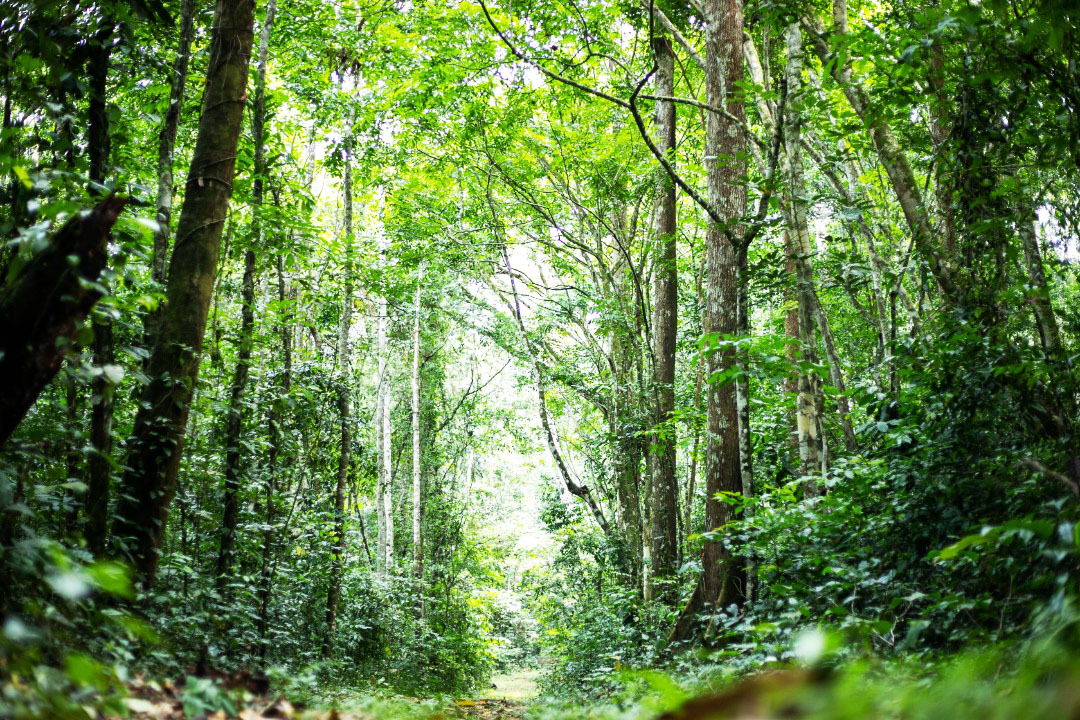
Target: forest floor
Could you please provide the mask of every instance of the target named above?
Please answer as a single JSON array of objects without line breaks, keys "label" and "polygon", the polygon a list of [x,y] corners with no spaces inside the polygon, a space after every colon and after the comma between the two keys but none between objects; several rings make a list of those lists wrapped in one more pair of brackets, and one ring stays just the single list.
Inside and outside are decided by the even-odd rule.
[{"label": "forest floor", "polygon": [[221,694],[211,684],[179,687],[171,683],[134,682],[128,687],[129,695],[123,701],[128,717],[137,720],[225,720],[232,717],[241,720],[260,720],[272,718],[304,720],[519,720],[524,717],[530,703],[538,694],[537,681],[540,670],[522,669],[511,673],[495,676],[489,689],[473,698],[430,700],[400,697],[387,698],[362,695],[343,696],[329,704],[331,709],[305,709],[282,697],[254,696],[249,693],[242,699]]}]

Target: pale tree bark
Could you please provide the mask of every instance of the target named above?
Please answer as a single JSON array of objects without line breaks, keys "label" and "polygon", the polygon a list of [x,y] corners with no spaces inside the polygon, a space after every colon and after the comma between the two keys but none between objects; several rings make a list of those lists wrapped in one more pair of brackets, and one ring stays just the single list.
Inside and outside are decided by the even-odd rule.
[{"label": "pale tree bark", "polygon": [[[692,447],[686,492],[686,499],[684,511],[684,533],[688,535],[695,532],[692,517],[693,504],[695,497],[697,473],[699,462],[700,424],[695,420]],[[701,411],[701,394],[705,369],[705,363],[704,359],[699,359],[696,373],[693,406],[695,415]],[[696,306],[699,313],[704,313],[703,284],[704,262],[696,275]],[[704,327],[704,317],[702,323]]]},{"label": "pale tree bark", "polygon": [[[658,172],[658,189],[655,209],[654,240],[657,246],[653,272],[653,340],[654,424],[662,429],[651,440],[652,453],[650,554],[651,558],[650,589],[647,595],[669,602],[674,600],[672,580],[677,572],[678,548],[678,513],[674,414],[675,404],[674,384],[678,302],[676,235],[676,193],[674,184],[667,172]],[[655,113],[657,148],[668,157],[673,168],[676,140],[676,115],[674,102],[656,101]],[[655,84],[656,96],[674,96],[674,56],[670,41],[661,35],[653,40],[653,47],[657,68]]]},{"label": "pale tree bark", "polygon": [[[790,267],[794,267],[796,283],[796,311],[801,364],[817,365],[817,355],[813,272],[811,260],[814,250],[808,224],[808,206],[801,148],[802,105],[804,93],[802,87],[802,37],[798,24],[792,24],[786,30],[787,64],[785,74],[787,85],[787,100],[785,104],[785,161],[788,189],[785,206],[787,251]],[[822,469],[820,401],[821,395],[820,380],[812,370],[804,367],[797,372],[796,430],[802,476],[809,477],[819,474]],[[808,495],[817,495],[822,486],[816,481],[809,481],[805,488]]]},{"label": "pale tree bark", "polygon": [[386,513],[384,508],[385,496],[384,490],[385,478],[388,472],[384,463],[383,418],[387,398],[384,388],[384,376],[386,368],[386,337],[385,320],[388,305],[381,296],[376,303],[376,351],[377,371],[376,404],[374,422],[377,459],[377,474],[375,492],[377,526],[376,549],[376,571],[380,576],[386,572]]},{"label": "pale tree bark", "polygon": [[127,466],[112,534],[120,549],[131,558],[144,588],[151,585],[156,575],[160,547],[177,478],[192,395],[195,386],[211,297],[218,266],[222,231],[230,199],[244,106],[253,36],[254,8],[253,0],[218,0],[212,34],[202,113],[165,294],[166,302],[159,333],[147,365],[150,382],[144,389],[129,446]]},{"label": "pale tree bark", "polygon": [[[743,20],[740,0],[705,0],[706,49],[706,103],[726,110],[734,119],[714,113],[708,113],[706,139],[707,194],[709,202],[717,210],[727,227],[710,218],[706,238],[707,275],[705,284],[706,334],[732,337],[738,330],[738,297],[739,253],[734,239],[742,234],[741,224],[748,200],[744,182],[745,106],[734,98],[734,90],[743,78],[742,49]],[[731,375],[735,362],[735,352],[729,348],[710,352],[708,359],[709,383],[707,396],[708,424],[704,475],[706,495],[706,529],[722,528],[733,519],[731,505],[715,499],[719,493],[742,493],[739,448],[739,424],[735,384],[729,379],[715,383],[716,374]],[[746,575],[743,563],[717,540],[707,541],[704,548],[702,590],[704,603],[720,607],[743,603],[746,595]]]},{"label": "pale tree bark", "polygon": [[[232,563],[239,517],[242,451],[241,437],[248,412],[244,399],[249,376],[254,339],[254,316],[256,297],[256,276],[257,272],[255,247],[249,244],[244,254],[245,261],[241,295],[241,322],[236,364],[230,392],[230,400],[226,416],[225,441],[224,491],[222,527],[216,570],[216,580],[219,594],[224,592]],[[265,195],[264,180],[267,170],[265,155],[266,96],[266,75],[270,40],[277,0],[269,0],[260,35],[254,105],[251,116],[254,156],[254,167],[252,213],[249,242],[261,248],[263,241],[263,233],[260,216]]]},{"label": "pale tree bark", "polygon": [[390,419],[389,368],[389,352],[387,338],[388,312],[386,272],[386,256],[389,242],[380,227],[378,238],[379,265],[383,276],[383,287],[378,303],[377,339],[378,377],[377,413],[379,465],[377,495],[377,506],[380,517],[379,527],[380,543],[380,566],[383,572],[392,573],[394,561],[394,531],[392,477],[392,432]]},{"label": "pale tree bark", "polygon": [[164,284],[166,275],[168,243],[171,223],[174,189],[173,164],[175,142],[179,127],[194,33],[194,19],[197,0],[181,0],[179,22],[179,40],[170,79],[170,93],[169,104],[158,138],[158,181],[156,205],[156,218],[158,226],[154,233],[153,253],[151,263],[152,275],[155,281]]},{"label": "pale tree bark", "polygon": [[1041,252],[1036,231],[1036,220],[1033,213],[1028,211],[1021,214],[1017,228],[1024,254],[1025,262],[1032,291],[1029,301],[1034,314],[1042,348],[1049,358],[1056,359],[1060,353],[1061,345],[1059,325],[1050,299]]},{"label": "pale tree bark", "polygon": [[422,265],[418,270],[414,302],[413,347],[411,386],[412,394],[412,451],[413,457],[412,502],[413,564],[413,574],[419,581],[423,576],[423,552],[421,528],[422,524],[422,483],[420,429],[420,336],[421,314],[421,292],[424,270]]},{"label": "pale tree bark", "polygon": [[815,291],[813,300],[814,306],[814,313],[822,338],[829,364],[830,380],[837,393],[836,401],[845,449],[849,452],[857,452],[859,448],[850,417],[850,404],[846,395],[846,386],[843,375],[843,371],[836,345],[827,316]]},{"label": "pale tree bark", "polygon": [[329,659],[333,652],[337,627],[337,619],[346,548],[344,535],[345,503],[351,459],[352,429],[350,384],[351,380],[350,335],[352,323],[353,289],[353,211],[350,137],[353,129],[350,124],[345,133],[343,183],[343,227],[344,257],[342,307],[339,325],[337,354],[338,358],[337,379],[340,439],[337,477],[334,496],[333,543],[330,580],[326,604],[326,629],[322,647],[322,658]]}]

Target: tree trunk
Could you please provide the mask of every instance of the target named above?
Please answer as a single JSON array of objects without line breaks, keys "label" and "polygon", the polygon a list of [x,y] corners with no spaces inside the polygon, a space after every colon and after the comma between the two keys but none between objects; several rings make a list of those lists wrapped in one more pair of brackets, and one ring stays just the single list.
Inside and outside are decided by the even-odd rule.
[{"label": "tree trunk", "polygon": [[258,625],[260,642],[260,660],[263,667],[269,661],[269,611],[273,585],[273,561],[278,465],[285,439],[283,409],[291,388],[292,360],[292,343],[291,332],[292,312],[284,309],[288,300],[284,268],[284,257],[279,254],[277,258],[278,300],[280,305],[279,332],[283,364],[277,396],[273,400],[269,416],[270,442],[267,465],[267,477],[265,489],[265,516],[262,543],[262,555],[260,577]]},{"label": "tree trunk", "polygon": [[351,158],[351,140],[352,128],[351,123],[346,132],[344,155],[343,189],[345,254],[343,273],[344,285],[338,342],[338,375],[337,379],[340,428],[340,442],[338,468],[334,499],[333,546],[330,581],[326,604],[326,631],[322,648],[322,657],[327,660],[331,657],[334,647],[346,548],[344,533],[345,499],[351,461],[351,398],[350,387],[351,379],[350,340],[353,293],[352,277],[353,271],[353,212]]},{"label": "tree trunk", "polygon": [[1060,331],[1047,286],[1042,258],[1036,231],[1035,218],[1031,211],[1020,213],[1020,219],[1017,224],[1032,292],[1029,300],[1035,317],[1041,345],[1047,357],[1055,360],[1060,353],[1061,347]]},{"label": "tree trunk", "polygon": [[[247,414],[244,398],[250,367],[254,334],[255,284],[257,271],[255,249],[249,246],[245,253],[245,266],[242,284],[241,305],[241,322],[237,361],[232,383],[226,419],[225,442],[224,494],[222,528],[216,570],[216,581],[219,593],[223,593],[232,562],[239,516],[241,461],[241,438]],[[262,248],[263,234],[260,215],[263,211],[264,191],[264,180],[267,170],[264,144],[266,119],[266,73],[270,39],[277,0],[269,0],[260,36],[254,105],[251,116],[254,156],[254,174],[252,192],[252,217],[249,241]]]},{"label": "tree trunk", "polygon": [[[110,194],[91,211],[74,215],[56,234],[51,243],[30,261],[18,276],[0,289],[0,437],[0,447],[7,441],[45,386],[58,372],[80,325],[101,295],[96,289],[99,276],[107,262],[107,248],[112,227],[127,202],[125,198]],[[73,256],[79,259],[76,264],[69,260]]]},{"label": "tree trunk", "polygon": [[[653,290],[653,378],[655,386],[654,425],[660,429],[651,439],[652,469],[650,553],[651,558],[650,595],[671,604],[675,598],[673,580],[678,568],[678,514],[674,412],[675,404],[674,390],[678,300],[676,243],[677,239],[676,195],[674,183],[665,171],[657,174],[659,187],[656,204],[654,234],[657,245]],[[657,146],[673,166],[676,141],[676,116],[674,102],[657,101],[655,109]],[[653,45],[657,68],[655,92],[658,97],[674,96],[674,56],[670,41],[662,36],[654,40]]]},{"label": "tree trunk", "polygon": [[[822,469],[820,401],[821,393],[820,379],[809,366],[817,364],[817,349],[813,273],[811,259],[814,249],[807,218],[808,205],[801,148],[802,106],[804,94],[802,86],[802,37],[799,25],[795,23],[786,28],[787,63],[785,74],[787,85],[787,97],[784,105],[785,161],[788,184],[788,194],[785,211],[788,228],[786,235],[789,266],[795,269],[796,289],[796,310],[801,369],[797,372],[796,429],[802,477],[808,478],[819,475]],[[808,495],[817,495],[822,486],[814,479],[806,483],[805,490]]]},{"label": "tree trunk", "polygon": [[244,106],[253,35],[254,0],[217,0],[202,112],[172,258],[160,331],[148,363],[149,384],[144,388],[131,439],[125,476],[113,534],[121,550],[131,558],[144,588],[152,584],[158,567],[158,555],[177,478],[192,395],[198,375],[199,360],[220,252],[222,230],[230,199]]},{"label": "tree trunk", "polygon": [[[633,369],[632,347],[628,337],[630,330],[627,324],[620,323],[612,331],[611,351],[613,368],[612,379],[613,411],[611,415],[611,427],[615,444],[614,470],[618,511],[616,519],[621,570],[625,576],[626,586],[640,596],[642,590],[643,553],[642,534],[643,524],[640,485],[641,448],[635,433],[640,429],[635,413],[637,406],[632,377]],[[627,283],[621,282],[614,291],[625,298],[628,291]],[[624,282],[629,277],[629,270],[624,268],[619,271]]]},{"label": "tree trunk", "polygon": [[388,313],[386,269],[387,238],[380,227],[378,239],[379,263],[383,278],[383,286],[378,305],[377,346],[379,383],[378,388],[377,409],[379,468],[377,495],[377,508],[380,515],[379,532],[380,536],[379,547],[380,565],[384,573],[393,573],[394,534],[392,483],[392,433],[390,413],[390,403],[389,352],[387,339]]},{"label": "tree trunk", "polygon": [[[169,105],[158,137],[158,150],[156,216],[158,226],[155,230],[151,266],[152,277],[159,285],[164,285],[166,280],[168,243],[171,224],[174,189],[173,163],[175,144],[180,122],[194,31],[194,20],[197,0],[181,0],[178,45],[170,79],[170,92]],[[154,333],[162,311],[160,307],[148,313],[144,320],[144,335],[146,348],[154,347]]]},{"label": "tree trunk", "polygon": [[[92,383],[92,397],[90,439],[93,450],[87,464],[88,487],[85,502],[87,510],[84,531],[89,550],[96,556],[104,554],[106,543],[109,493],[112,477],[114,390],[119,377],[112,372],[115,355],[111,319],[100,316],[93,322],[94,336],[92,348],[93,360],[99,371]],[[111,144],[107,105],[107,84],[115,26],[111,18],[106,15],[95,38],[89,58],[89,90],[87,142],[89,158],[89,178],[92,185],[91,193],[96,195],[104,184]]]},{"label": "tree trunk", "polygon": [[[709,112],[706,135],[707,188],[709,203],[721,213],[726,224],[725,228],[710,219],[706,237],[707,256],[706,305],[706,334],[722,337],[736,334],[738,327],[738,250],[733,240],[742,234],[741,222],[746,210],[747,194],[743,181],[745,141],[743,126],[746,111],[742,102],[725,95],[725,87],[733,91],[743,79],[742,52],[743,20],[739,0],[705,0],[706,47],[706,102],[717,107],[724,107],[735,120]],[[717,499],[719,493],[742,494],[740,465],[736,387],[729,377],[735,362],[735,352],[728,348],[711,352],[708,357],[709,383],[707,398],[708,426],[705,463],[706,527],[711,530],[723,527],[733,519],[732,506]],[[703,601],[717,608],[742,603],[745,598],[745,571],[738,559],[717,540],[706,541],[703,557]],[[728,377],[722,382],[715,382],[717,373]]]},{"label": "tree trunk", "polygon": [[420,335],[421,313],[421,289],[423,278],[423,266],[418,269],[414,303],[413,348],[411,385],[412,397],[412,448],[413,460],[412,497],[413,575],[419,581],[423,576],[423,551],[421,529],[422,517],[422,490],[420,428]]}]

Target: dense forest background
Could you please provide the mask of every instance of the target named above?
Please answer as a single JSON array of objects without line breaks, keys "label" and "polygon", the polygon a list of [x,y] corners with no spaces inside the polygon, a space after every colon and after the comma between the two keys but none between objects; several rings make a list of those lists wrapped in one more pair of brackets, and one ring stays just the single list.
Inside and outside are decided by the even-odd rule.
[{"label": "dense forest background", "polygon": [[119,710],[134,678],[188,678],[190,713],[233,708],[213,679],[245,673],[297,698],[348,688],[429,697],[480,692],[494,673],[540,666],[542,690],[554,696],[672,699],[781,662],[846,669],[867,717],[945,698],[917,690],[941,681],[982,712],[1054,713],[1075,707],[1080,486],[1080,284],[1080,11],[1062,0],[781,0],[462,0],[132,0],[0,0],[0,279],[0,716],[79,717]]}]

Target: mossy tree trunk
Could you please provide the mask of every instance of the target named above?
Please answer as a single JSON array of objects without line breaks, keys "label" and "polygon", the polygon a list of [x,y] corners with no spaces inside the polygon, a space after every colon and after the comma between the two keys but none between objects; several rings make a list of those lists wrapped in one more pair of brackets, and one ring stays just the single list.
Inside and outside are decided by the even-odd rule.
[{"label": "mossy tree trunk", "polygon": [[166,303],[159,332],[148,362],[149,384],[144,389],[129,445],[129,454],[112,534],[120,552],[130,558],[144,588],[152,584],[158,568],[158,555],[175,489],[192,396],[197,378],[206,325],[221,248],[221,237],[232,191],[238,142],[241,130],[253,36],[254,0],[217,0],[202,111],[166,286]]}]

